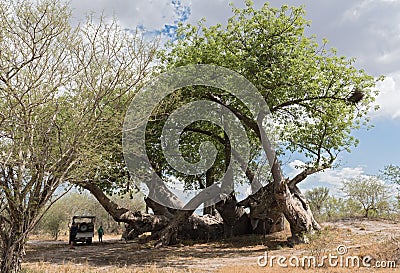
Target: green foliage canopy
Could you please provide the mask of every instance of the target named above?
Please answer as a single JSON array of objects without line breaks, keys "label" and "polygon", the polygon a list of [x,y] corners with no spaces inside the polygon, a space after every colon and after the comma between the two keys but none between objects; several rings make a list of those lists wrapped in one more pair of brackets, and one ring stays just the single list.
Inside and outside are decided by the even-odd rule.
[{"label": "green foliage canopy", "polygon": [[[300,153],[309,160],[304,167],[307,174],[331,167],[338,154],[343,151],[348,151],[359,143],[351,134],[352,130],[368,125],[367,113],[373,105],[377,92],[374,88],[377,79],[354,67],[354,59],[337,56],[335,49],[327,49],[327,40],[320,46],[314,36],[309,37],[305,36],[305,29],[310,23],[304,19],[304,8],[283,6],[279,9],[271,7],[267,2],[260,10],[254,9],[251,1],[246,1],[246,7],[242,9],[232,7],[233,15],[225,25],[207,26],[204,19],[196,25],[181,25],[178,31],[178,39],[170,43],[161,56],[164,69],[191,64],[213,64],[225,67],[242,74],[256,86],[268,105],[271,113],[268,123],[270,137],[275,140],[282,155],[289,153]],[[250,140],[254,145],[250,165],[257,165],[260,159],[259,137],[250,113],[238,99],[220,90],[206,87],[194,87],[179,91],[169,103],[170,107],[164,113],[170,112],[172,108],[191,100],[200,99],[210,99],[228,107],[246,126]],[[351,99],[356,89],[363,94],[362,100],[356,103]],[[183,151],[189,154],[197,150],[195,145],[180,146]],[[205,137],[198,134],[189,136],[191,144]],[[202,127],[197,129],[211,130],[210,135],[223,135],[213,128]],[[223,158],[216,162],[223,162]]]},{"label": "green foliage canopy", "polygon": [[325,205],[325,204],[329,197],[329,189],[325,187],[318,187],[313,189],[306,192],[305,195],[310,205],[312,210],[320,215],[321,214],[321,210]]},{"label": "green foliage canopy", "polygon": [[400,187],[400,166],[398,166],[391,164],[392,165],[385,166],[384,170],[382,172],[384,178],[396,184]]},{"label": "green foliage canopy", "polygon": [[365,217],[369,216],[370,211],[379,212],[379,211],[388,207],[388,202],[390,194],[388,192],[388,188],[378,177],[372,176],[359,176],[354,178],[345,180],[343,181],[343,185],[340,190],[345,193],[347,197],[353,200],[360,205],[361,205],[365,213]]}]

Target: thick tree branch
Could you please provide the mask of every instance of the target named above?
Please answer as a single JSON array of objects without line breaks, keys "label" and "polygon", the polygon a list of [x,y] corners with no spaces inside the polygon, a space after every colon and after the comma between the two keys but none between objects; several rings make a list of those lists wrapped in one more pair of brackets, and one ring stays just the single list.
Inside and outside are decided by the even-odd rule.
[{"label": "thick tree branch", "polygon": [[104,193],[97,185],[89,181],[83,181],[78,183],[82,188],[86,189],[91,192],[107,212],[112,216],[115,221],[128,223],[134,227],[134,229],[141,233],[160,230],[167,226],[169,222],[168,218],[162,215],[145,214],[138,211],[133,212],[127,209],[120,206],[114,202],[108,197]]}]

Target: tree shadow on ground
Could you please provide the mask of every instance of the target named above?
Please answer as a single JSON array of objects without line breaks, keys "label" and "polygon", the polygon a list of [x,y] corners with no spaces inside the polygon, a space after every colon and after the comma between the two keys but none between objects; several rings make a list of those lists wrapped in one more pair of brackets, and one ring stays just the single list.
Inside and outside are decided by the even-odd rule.
[{"label": "tree shadow on ground", "polygon": [[254,259],[255,260],[267,250],[279,249],[287,244],[285,234],[272,234],[267,236],[257,235],[250,235],[226,239],[216,242],[201,243],[190,241],[183,241],[180,245],[160,248],[152,248],[153,241],[143,244],[133,241],[128,242],[117,240],[108,240],[101,244],[97,242],[91,245],[78,245],[71,249],[66,242],[30,243],[27,247],[25,262],[44,262],[56,264],[65,264],[69,262],[76,264],[85,264],[102,267],[112,265],[121,267],[134,265],[141,267],[156,265],[159,267],[170,266],[186,268],[192,266],[192,263],[199,264],[199,260],[204,262],[207,267],[207,258],[229,259],[235,258],[242,259]]}]

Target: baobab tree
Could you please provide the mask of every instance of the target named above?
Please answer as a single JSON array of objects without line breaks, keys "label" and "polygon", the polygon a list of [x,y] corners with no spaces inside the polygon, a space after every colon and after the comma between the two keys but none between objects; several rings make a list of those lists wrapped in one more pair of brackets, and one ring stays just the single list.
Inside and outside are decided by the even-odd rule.
[{"label": "baobab tree", "polygon": [[[98,185],[87,180],[81,185],[92,192],[117,221],[125,221],[138,233],[152,231],[153,238],[158,239],[157,245],[167,245],[175,242],[178,237],[211,238],[255,232],[261,221],[271,231],[275,225],[281,225],[283,215],[290,224],[293,242],[301,242],[307,233],[319,228],[319,224],[315,221],[307,201],[297,186],[310,175],[332,167],[338,155],[349,150],[359,142],[352,135],[352,131],[368,124],[368,112],[372,106],[377,92],[374,88],[377,79],[354,67],[354,60],[336,55],[335,49],[326,49],[327,41],[320,46],[313,37],[306,37],[304,32],[308,22],[303,18],[304,10],[296,7],[275,9],[266,4],[259,10],[254,9],[251,2],[247,0],[245,9],[232,8],[234,13],[225,26],[219,25],[207,27],[203,21],[196,25],[182,25],[178,31],[177,37],[161,55],[161,67],[165,73],[151,84],[137,93],[145,103],[132,110],[136,115],[128,116],[129,129],[145,126],[145,132],[137,138],[138,142],[145,138],[144,146],[149,160],[143,166],[140,160],[130,165],[136,170],[130,173],[135,181],[145,180],[143,174],[151,169],[157,183],[155,188],[147,184],[149,192],[146,202],[155,214],[146,214],[127,210],[110,201]],[[258,183],[257,190],[243,200],[238,200],[235,191],[223,192],[220,199],[211,210],[216,216],[201,217],[193,213],[197,206],[184,209],[167,188],[172,176],[183,181],[185,189],[196,189],[206,192],[215,186],[221,177],[230,177],[233,183],[247,183],[252,187]],[[218,85],[236,77],[250,81],[245,89],[258,90],[252,95],[259,104],[260,113],[269,113],[267,122],[258,118],[240,97]],[[219,111],[223,122],[228,117],[221,114],[226,110],[236,117],[245,129],[249,146],[246,155],[237,152],[233,142],[235,138],[226,131],[232,124],[219,123],[213,114]],[[280,157],[291,153],[301,153],[308,161],[300,167],[300,174],[288,178],[284,174]],[[180,128],[178,146],[172,150],[179,155],[185,160],[174,162],[165,152],[165,133],[176,129],[171,124]],[[216,108],[205,111],[212,122],[200,118],[196,121],[179,125],[176,116],[186,117],[186,122],[197,116],[199,110],[191,111],[180,110],[185,103],[196,109],[203,108],[196,101],[208,101]],[[203,173],[185,171],[183,166],[190,168],[190,163],[202,162],[202,158],[208,154],[213,154],[213,164]],[[228,172],[230,161],[236,161],[243,174],[232,175]],[[160,103],[147,114],[141,112],[155,99]],[[177,88],[176,92],[160,96],[169,87]],[[168,204],[159,201],[157,194],[168,197]],[[154,88],[160,81],[166,86],[159,91]],[[130,145],[128,150],[139,150],[144,147]],[[262,161],[269,162],[269,168],[260,168]],[[135,143],[134,136],[127,135],[127,142]],[[125,158],[135,157],[135,152],[129,151]],[[194,81],[193,87],[186,84],[188,77]],[[215,149],[207,150],[211,142]],[[250,214],[245,211],[246,207],[250,208]]]},{"label": "baobab tree", "polygon": [[[128,121],[138,122],[127,131],[145,125],[145,132],[137,138],[138,143],[145,139],[143,146],[129,146],[131,150],[125,158],[135,157],[135,150],[144,148],[149,160],[142,166],[140,160],[131,165],[134,170],[130,181],[142,182],[150,168],[157,184],[149,185],[149,195],[145,201],[154,213],[133,212],[112,203],[102,190],[115,182],[115,177],[103,176],[100,184],[94,179],[81,179],[80,185],[91,191],[116,220],[128,223],[138,233],[151,231],[153,238],[158,239],[157,245],[167,245],[175,242],[178,237],[211,238],[255,232],[261,221],[273,230],[274,225],[281,225],[283,215],[290,224],[292,236],[289,241],[302,242],[307,233],[319,228],[306,199],[297,186],[309,176],[332,167],[338,155],[351,150],[359,141],[352,136],[352,131],[368,124],[367,114],[372,106],[377,92],[374,87],[379,80],[354,67],[354,60],[336,54],[335,49],[327,49],[327,41],[320,46],[314,37],[305,37],[305,29],[309,23],[303,18],[304,10],[296,7],[275,9],[266,4],[259,10],[254,9],[251,2],[247,0],[245,9],[233,9],[233,15],[225,25],[207,26],[203,21],[196,25],[183,25],[178,29],[177,40],[172,41],[162,53],[160,68],[165,72],[150,85],[139,91],[133,100],[144,99],[145,103],[132,110],[136,115],[126,117]],[[181,127],[178,134],[181,138],[173,150],[185,160],[173,162],[165,153],[165,132],[174,130],[174,113],[185,104],[201,108],[196,102],[206,100],[222,111],[227,111],[238,119],[245,130],[249,145],[246,155],[237,153],[232,143],[236,138],[224,130],[230,126],[219,122],[212,115],[214,110],[206,111],[213,122],[201,119]],[[258,189],[243,200],[238,200],[235,191],[223,192],[212,210],[216,216],[199,217],[194,211],[196,206],[185,209],[167,189],[172,177],[184,181],[184,189],[210,190],[217,187],[219,179],[230,177],[233,183],[248,183],[252,188],[256,183]],[[254,114],[241,98],[223,88],[218,88],[218,84],[238,75],[247,80],[255,98],[261,108],[260,113],[269,113],[267,121]],[[300,167],[300,173],[290,178],[284,174],[280,158],[291,153],[301,154],[308,160]],[[198,162],[207,154],[213,154],[213,164],[203,173],[187,171],[180,168]],[[154,86],[161,80],[167,81],[162,92],[170,85],[178,89],[162,98]],[[235,160],[242,174],[229,174],[229,163]],[[159,99],[159,103],[148,115],[142,111],[153,101]],[[198,111],[178,112],[189,120],[197,115]],[[158,202],[157,195],[168,196],[168,204]],[[195,83],[192,87],[182,83],[190,77]],[[269,162],[269,169],[259,168],[262,161]],[[223,69],[234,72],[221,75]],[[127,135],[128,142],[136,137]],[[169,72],[177,76],[168,79]],[[192,74],[197,69],[203,73]],[[245,207],[250,208],[250,213],[246,212]],[[208,150],[210,143],[215,147]],[[191,204],[198,204],[196,198]]]},{"label": "baobab tree", "polygon": [[[162,59],[166,70],[186,65],[201,64],[211,64],[226,68],[241,74],[255,86],[266,105],[265,111],[270,113],[268,127],[259,126],[257,119],[239,98],[228,92],[208,86],[198,86],[181,89],[179,93],[165,102],[169,107],[159,107],[156,118],[167,117],[174,108],[185,102],[196,100],[209,100],[227,109],[240,120],[249,136],[254,157],[246,158],[248,168],[244,171],[250,184],[261,152],[269,159],[270,176],[265,176],[264,187],[244,200],[237,202],[233,191],[224,204],[237,203],[230,207],[230,215],[236,215],[235,222],[243,216],[243,212],[238,212],[238,208],[249,207],[251,211],[249,216],[253,219],[273,220],[273,214],[281,212],[290,224],[293,241],[303,241],[304,234],[319,228],[305,198],[297,186],[310,175],[332,167],[337,157],[341,152],[348,151],[359,143],[350,133],[368,122],[367,114],[373,103],[377,91],[373,89],[377,80],[352,66],[355,60],[336,55],[335,49],[327,49],[327,41],[320,46],[313,37],[306,37],[304,31],[308,23],[303,17],[305,11],[301,8],[284,6],[279,9],[271,8],[267,2],[259,11],[253,8],[251,1],[247,1],[244,9],[233,8],[234,15],[229,19],[226,25],[207,26],[203,21],[196,25],[185,25],[180,28],[177,36],[181,38],[171,42]],[[224,135],[214,127],[198,123],[187,128],[183,137],[200,142],[206,140],[216,142],[215,146],[220,153],[216,165],[208,171],[219,177],[224,170],[222,163],[234,158],[224,157],[224,149],[231,144],[224,139]],[[307,158],[306,164],[299,166],[301,171],[298,175],[289,178],[285,176],[279,158],[290,153],[300,153]],[[158,173],[167,176],[175,172],[160,162],[161,157],[159,153],[161,145],[148,145],[154,147],[154,165],[159,168]],[[187,178],[188,183],[195,187],[207,184],[207,172],[203,177],[193,176]],[[266,133],[271,138],[271,131],[276,139],[277,145],[274,151],[264,144]],[[189,154],[197,151],[199,144],[188,146],[183,138],[180,149]]]}]

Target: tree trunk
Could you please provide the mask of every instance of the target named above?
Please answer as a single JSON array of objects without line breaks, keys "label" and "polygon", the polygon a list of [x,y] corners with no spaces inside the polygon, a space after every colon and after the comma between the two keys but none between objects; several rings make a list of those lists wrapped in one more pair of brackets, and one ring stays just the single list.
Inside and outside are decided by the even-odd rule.
[{"label": "tree trunk", "polygon": [[224,229],[223,222],[222,218],[217,215],[216,216],[208,215],[200,216],[193,214],[178,230],[178,238],[184,239],[199,240],[203,240],[207,241],[211,240],[222,239],[224,236]]},{"label": "tree trunk", "polygon": [[294,244],[302,243],[307,242],[306,235],[314,230],[320,230],[320,226],[315,220],[307,202],[303,195],[301,193],[299,189],[295,186],[291,189],[285,184],[283,184],[282,188],[275,192],[275,196],[277,203],[285,217],[289,221],[292,236],[288,239],[289,243]]},{"label": "tree trunk", "polygon": [[8,235],[2,236],[2,241],[3,246],[1,256],[0,268],[0,272],[15,273],[20,272],[22,260],[24,255],[24,249],[25,239],[18,236],[13,233]]},{"label": "tree trunk", "polygon": [[260,114],[257,118],[258,124],[260,124],[259,136],[261,140],[263,148],[266,154],[270,166],[273,179],[273,183],[274,193],[278,208],[284,214],[290,225],[292,237],[288,239],[290,243],[295,243],[305,242],[305,235],[314,229],[319,230],[320,226],[315,220],[306,200],[297,186],[300,181],[304,180],[307,176],[325,168],[325,165],[320,168],[307,168],[290,181],[284,178],[282,170],[274,149],[262,126],[264,114]]},{"label": "tree trunk", "polygon": [[[224,201],[220,201],[216,206],[220,216],[205,215],[203,217],[193,214],[194,210],[173,210],[166,208],[150,199],[146,199],[146,203],[156,214],[146,214],[139,211],[135,212],[120,207],[109,199],[95,184],[86,183],[81,185],[90,191],[100,203],[117,222],[125,222],[130,228],[125,232],[135,237],[145,232],[152,232],[151,238],[158,240],[155,246],[163,246],[175,244],[179,238],[208,240],[253,233],[269,233],[283,230],[282,212],[290,224],[292,234],[291,243],[304,242],[304,234],[314,229],[320,229],[319,225],[315,221],[305,199],[296,185],[288,186],[285,182],[283,191],[275,191],[275,184],[271,183],[261,189],[238,204],[236,198],[232,193]],[[209,191],[218,190],[216,185],[214,190],[211,186],[190,201],[190,207],[196,207],[203,199],[202,195],[207,195]],[[243,207],[250,207],[250,216],[246,213]]]},{"label": "tree trunk", "polygon": [[155,247],[171,245],[172,244],[176,244],[178,235],[178,228],[192,215],[194,211],[192,210],[179,210],[175,215],[175,216],[169,223],[161,232],[159,238],[160,238]]},{"label": "tree trunk", "polygon": [[266,232],[270,233],[284,230],[284,222],[283,215],[289,221],[292,237],[288,239],[291,243],[298,243],[306,241],[304,235],[314,229],[319,231],[320,227],[314,219],[306,200],[295,184],[290,189],[285,182],[283,192],[275,191],[275,183],[269,183],[254,194],[241,201],[236,205],[250,208],[250,217],[253,229],[258,231],[256,233]]},{"label": "tree trunk", "polygon": [[165,216],[169,218],[173,218],[174,214],[173,214],[174,212],[171,208],[171,211],[166,207],[160,204],[159,204],[148,197],[147,196],[144,200],[146,204],[146,208],[148,209],[149,208],[152,210],[155,215],[161,215]]},{"label": "tree trunk", "polygon": [[153,231],[159,231],[169,224],[169,218],[163,215],[159,215],[147,214],[137,211],[133,212],[125,208],[121,207],[108,198],[98,186],[93,183],[87,182],[81,182],[80,185],[91,192],[107,212],[112,216],[115,221],[119,222],[123,222],[127,224],[132,226],[135,230],[141,234],[145,232]]},{"label": "tree trunk", "polygon": [[241,201],[236,205],[250,208],[250,213],[249,217],[251,222],[252,232],[262,234],[270,234],[268,233],[283,231],[284,229],[284,222],[283,215],[280,208],[278,206],[274,193],[274,187],[273,183],[269,183],[254,194]]},{"label": "tree trunk", "polygon": [[[115,221],[126,223],[128,228],[125,232],[127,239],[132,238],[145,232],[152,232],[151,239],[158,239],[157,246],[175,244],[178,238],[205,239],[214,238],[222,238],[223,234],[223,225],[222,220],[215,216],[207,216],[201,217],[195,214],[193,215],[193,210],[170,210],[155,202],[150,199],[146,200],[147,205],[154,211],[160,214],[148,214],[138,211],[134,212],[124,208],[120,207],[106,196],[96,184],[88,182],[82,182],[80,185],[91,192],[108,213],[112,216]],[[191,201],[197,202],[196,198]]]},{"label": "tree trunk", "polygon": [[224,200],[217,203],[216,208],[223,220],[224,226],[224,231],[225,237],[232,237],[232,236],[248,234],[250,231],[250,221],[249,217],[245,211],[243,207],[237,206],[237,200],[235,195],[233,192],[224,199]]}]

